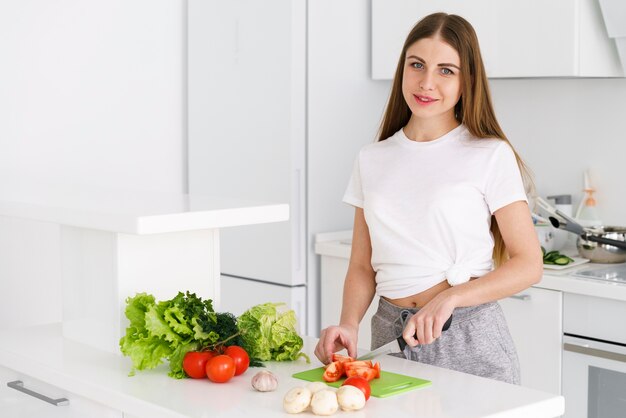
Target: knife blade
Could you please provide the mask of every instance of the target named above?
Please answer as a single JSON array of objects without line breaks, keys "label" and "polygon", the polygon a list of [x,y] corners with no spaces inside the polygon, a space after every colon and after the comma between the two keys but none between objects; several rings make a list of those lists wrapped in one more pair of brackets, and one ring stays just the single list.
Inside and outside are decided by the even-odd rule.
[{"label": "knife blade", "polygon": [[[402,335],[388,343],[361,356],[357,357],[357,360],[369,360],[382,355],[394,353],[403,352],[407,344]],[[452,314],[442,327],[442,331],[448,330],[451,324],[452,320]],[[415,335],[415,339],[417,339],[417,335]]]}]

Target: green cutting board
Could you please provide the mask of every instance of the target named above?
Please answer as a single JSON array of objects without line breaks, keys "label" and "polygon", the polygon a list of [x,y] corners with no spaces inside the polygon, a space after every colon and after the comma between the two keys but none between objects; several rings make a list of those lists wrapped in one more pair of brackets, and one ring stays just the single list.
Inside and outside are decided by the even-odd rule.
[{"label": "green cutting board", "polygon": [[[431,381],[394,373],[385,371],[381,371],[381,377],[370,381],[371,395],[376,397],[383,398],[402,393],[419,388],[427,387],[433,384]],[[324,367],[314,369],[293,374],[293,377],[311,382],[318,381],[326,383],[330,386],[339,387],[346,379],[342,379],[336,382],[325,382],[323,378]]]}]

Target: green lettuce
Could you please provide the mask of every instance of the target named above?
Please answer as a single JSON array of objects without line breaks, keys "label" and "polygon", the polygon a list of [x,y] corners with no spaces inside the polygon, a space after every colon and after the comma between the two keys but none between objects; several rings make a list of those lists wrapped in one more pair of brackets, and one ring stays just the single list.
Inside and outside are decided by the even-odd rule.
[{"label": "green lettuce", "polygon": [[246,311],[238,318],[237,325],[240,331],[244,349],[253,357],[263,361],[275,360],[280,361],[289,361],[304,357],[308,364],[310,360],[307,355],[301,352],[303,341],[296,331],[296,318],[294,310],[284,310],[284,303],[265,303],[253,307]]},{"label": "green lettuce", "polygon": [[120,349],[123,354],[130,357],[132,362],[131,376],[137,370],[151,369],[168,360],[170,367],[169,375],[176,378],[186,377],[181,367],[184,356],[188,351],[197,350],[232,336],[233,332],[229,333],[234,327],[236,333],[236,325],[231,324],[229,328],[218,322],[218,315],[214,312],[211,299],[203,300],[192,293],[185,293],[179,292],[172,300],[157,302],[153,296],[145,293],[139,293],[127,299],[125,313],[130,322],[125,335],[120,341]]},{"label": "green lettuce", "polygon": [[183,369],[182,365],[185,354],[190,351],[196,351],[201,348],[200,343],[196,341],[194,341],[187,344],[179,345],[177,349],[172,352],[169,356],[170,368],[169,376],[177,379],[181,379],[187,377]]}]

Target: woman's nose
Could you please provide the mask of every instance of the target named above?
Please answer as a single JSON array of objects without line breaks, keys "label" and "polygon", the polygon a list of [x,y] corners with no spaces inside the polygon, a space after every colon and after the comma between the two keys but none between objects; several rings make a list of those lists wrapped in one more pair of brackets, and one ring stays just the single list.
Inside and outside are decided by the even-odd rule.
[{"label": "woman's nose", "polygon": [[434,86],[434,77],[431,73],[427,72],[425,74],[424,72],[422,79],[420,80],[419,87],[424,90],[432,90]]}]

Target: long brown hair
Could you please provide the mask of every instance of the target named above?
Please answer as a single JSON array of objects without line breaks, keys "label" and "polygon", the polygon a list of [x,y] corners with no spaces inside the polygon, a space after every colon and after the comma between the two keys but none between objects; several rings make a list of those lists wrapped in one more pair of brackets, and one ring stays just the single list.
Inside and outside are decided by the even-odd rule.
[{"label": "long brown hair", "polygon": [[[402,94],[403,75],[407,49],[420,39],[438,37],[455,49],[459,55],[462,79],[462,94],[454,110],[457,121],[464,124],[472,135],[478,138],[496,138],[507,142],[514,153],[528,193],[534,190],[532,178],[530,171],[507,139],[496,118],[492,103],[486,74],[476,33],[470,23],[458,15],[442,13],[435,13],[425,17],[414,26],[407,37],[398,61],[390,95],[378,134],[378,142],[387,139],[407,124],[411,116],[411,111]],[[494,239],[493,259],[496,267],[504,263],[508,256],[496,219],[492,216],[491,229]]]}]

